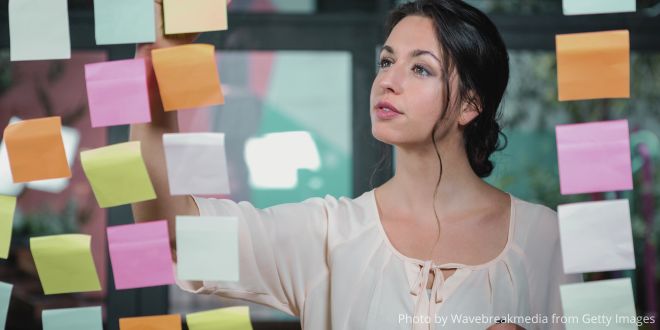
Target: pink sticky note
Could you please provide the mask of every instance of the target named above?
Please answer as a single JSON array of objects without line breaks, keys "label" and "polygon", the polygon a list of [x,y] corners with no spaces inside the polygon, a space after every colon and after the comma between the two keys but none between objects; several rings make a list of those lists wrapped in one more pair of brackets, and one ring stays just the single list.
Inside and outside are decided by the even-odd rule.
[{"label": "pink sticky note", "polygon": [[633,188],[628,123],[627,119],[577,124],[556,125],[556,134],[560,182],[561,195],[585,193],[629,190]]},{"label": "pink sticky note", "polygon": [[92,127],[102,127],[135,123],[145,123],[151,121],[147,85],[145,59],[125,60],[86,64],[85,69],[87,92]]},{"label": "pink sticky note", "polygon": [[146,287],[171,284],[175,284],[174,273],[174,266],[172,261],[167,221],[163,220],[143,223],[107,227],[109,251],[114,277],[116,289],[125,289]]}]

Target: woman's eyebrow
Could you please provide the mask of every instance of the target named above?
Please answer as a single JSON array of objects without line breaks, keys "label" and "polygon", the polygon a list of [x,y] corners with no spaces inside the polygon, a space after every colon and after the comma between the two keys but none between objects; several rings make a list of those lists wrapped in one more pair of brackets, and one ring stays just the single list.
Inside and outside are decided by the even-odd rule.
[{"label": "woman's eyebrow", "polygon": [[[425,55],[429,55],[433,57],[435,59],[442,65],[442,61],[434,54],[431,51],[419,49],[416,49],[411,52],[411,57],[415,57]],[[395,53],[394,49],[390,46],[386,45],[384,45],[381,50],[381,52],[384,51],[389,52],[387,53],[395,54]]]}]

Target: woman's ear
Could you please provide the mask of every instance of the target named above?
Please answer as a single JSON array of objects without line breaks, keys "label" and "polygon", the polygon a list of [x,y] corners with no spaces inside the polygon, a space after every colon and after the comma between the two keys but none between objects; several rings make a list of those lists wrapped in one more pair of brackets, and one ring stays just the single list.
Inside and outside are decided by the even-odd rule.
[{"label": "woman's ear", "polygon": [[459,125],[466,126],[480,114],[479,103],[478,99],[474,93],[475,92],[470,92],[467,100],[462,105],[458,120]]}]

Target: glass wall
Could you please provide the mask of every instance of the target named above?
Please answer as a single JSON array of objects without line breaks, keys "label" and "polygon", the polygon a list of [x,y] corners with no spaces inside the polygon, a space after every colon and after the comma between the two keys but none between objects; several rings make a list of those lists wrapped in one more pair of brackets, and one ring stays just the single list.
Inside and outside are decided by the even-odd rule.
[{"label": "glass wall", "polygon": [[[312,196],[352,196],[353,179],[352,114],[352,62],[350,53],[337,51],[220,51],[217,56],[218,68],[225,98],[225,105],[179,112],[181,131],[224,132],[231,191],[231,196],[218,196],[238,201],[251,201],[256,207],[263,208],[282,203],[301,201]],[[222,298],[186,294],[173,285],[170,290],[171,313],[183,313],[215,307],[246,303]],[[261,320],[288,319],[288,315],[263,306],[251,304],[252,318]]]}]

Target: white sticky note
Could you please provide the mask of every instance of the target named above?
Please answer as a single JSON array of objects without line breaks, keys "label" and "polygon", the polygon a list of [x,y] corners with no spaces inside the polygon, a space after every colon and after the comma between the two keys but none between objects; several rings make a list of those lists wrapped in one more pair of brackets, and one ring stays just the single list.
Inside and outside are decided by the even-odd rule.
[{"label": "white sticky note", "polygon": [[9,305],[11,298],[11,293],[14,285],[4,282],[0,282],[0,329],[5,329],[6,318],[7,316]]},{"label": "white sticky note", "polygon": [[602,14],[607,13],[630,12],[636,12],[636,0],[563,0],[563,11],[564,15]]},{"label": "white sticky note", "polygon": [[561,246],[563,258],[564,272],[568,274],[590,272],[635,269],[635,263],[629,204],[627,199],[589,202],[558,205],[558,212]]},{"label": "white sticky note", "polygon": [[[234,217],[210,217],[176,216],[177,263],[177,278],[184,280],[196,280],[239,281],[239,252],[238,229],[238,219]],[[208,256],[213,256],[213,262],[209,262]]]},{"label": "white sticky note", "polygon": [[560,289],[563,312],[563,319],[555,319],[554,324],[565,324],[567,330],[605,329],[630,330],[637,330],[636,311],[631,282],[629,278],[616,279],[560,285]]},{"label": "white sticky note", "polygon": [[[63,125],[61,132],[66,156],[69,167],[73,164],[76,156],[80,139],[80,134],[76,129],[69,127],[64,127]],[[71,178],[57,178],[57,179],[36,180],[27,183],[27,188],[37,190],[53,193],[59,193],[68,187]]]},{"label": "white sticky note", "polygon": [[163,135],[163,142],[170,188],[170,194],[175,195],[200,194],[204,195],[221,194],[230,194],[225,150],[224,133],[175,133]]},{"label": "white sticky note", "polygon": [[61,59],[69,59],[71,55],[67,0],[9,0],[9,10],[10,50],[10,61]]}]

